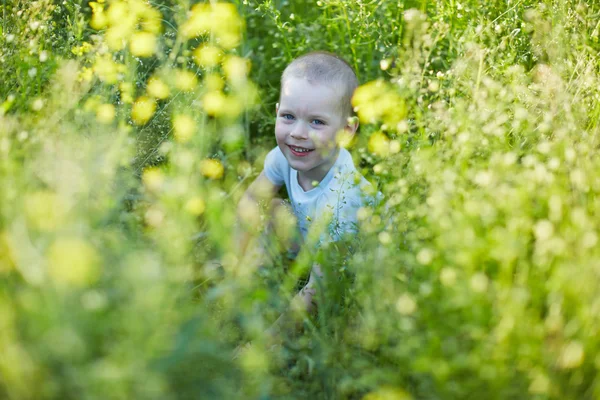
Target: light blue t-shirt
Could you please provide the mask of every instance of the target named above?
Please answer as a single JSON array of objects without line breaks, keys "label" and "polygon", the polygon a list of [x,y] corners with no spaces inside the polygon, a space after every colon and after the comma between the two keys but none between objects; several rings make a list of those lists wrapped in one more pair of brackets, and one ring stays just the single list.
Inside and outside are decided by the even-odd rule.
[{"label": "light blue t-shirt", "polygon": [[328,227],[329,240],[338,241],[344,234],[357,232],[357,211],[363,206],[372,205],[381,198],[381,193],[371,197],[367,193],[373,192],[372,185],[356,170],[350,153],[345,149],[341,149],[335,163],[320,183],[309,191],[305,191],[298,183],[298,172],[291,167],[278,146],[270,151],[265,160],[264,167],[264,173],[272,183],[279,186],[285,184],[292,207],[298,221],[299,229],[305,239],[312,222],[331,213],[332,219]]}]

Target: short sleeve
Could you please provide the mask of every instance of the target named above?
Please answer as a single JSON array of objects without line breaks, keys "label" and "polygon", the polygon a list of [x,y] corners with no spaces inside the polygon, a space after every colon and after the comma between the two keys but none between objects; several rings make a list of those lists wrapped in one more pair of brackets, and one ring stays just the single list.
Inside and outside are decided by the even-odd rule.
[{"label": "short sleeve", "polygon": [[285,173],[288,163],[284,156],[279,147],[274,147],[268,154],[265,159],[264,166],[264,173],[267,178],[275,185],[282,186],[285,182]]}]

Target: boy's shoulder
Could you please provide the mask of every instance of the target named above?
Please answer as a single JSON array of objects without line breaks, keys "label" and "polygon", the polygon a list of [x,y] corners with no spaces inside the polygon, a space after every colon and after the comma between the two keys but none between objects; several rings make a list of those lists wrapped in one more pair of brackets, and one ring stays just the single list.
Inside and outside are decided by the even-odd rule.
[{"label": "boy's shoulder", "polygon": [[340,160],[339,164],[334,172],[333,178],[329,186],[328,191],[345,197],[347,201],[359,206],[368,204],[373,205],[382,199],[382,194],[378,192],[374,185],[365,178],[355,167],[351,154],[345,149],[341,149]]}]

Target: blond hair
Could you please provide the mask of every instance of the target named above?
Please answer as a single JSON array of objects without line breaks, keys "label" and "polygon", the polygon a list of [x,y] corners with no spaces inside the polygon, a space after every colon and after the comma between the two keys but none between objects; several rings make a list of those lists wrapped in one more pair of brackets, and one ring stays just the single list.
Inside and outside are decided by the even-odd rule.
[{"label": "blond hair", "polygon": [[282,75],[281,82],[282,87],[287,79],[291,77],[305,79],[312,83],[320,83],[332,86],[341,93],[340,98],[340,105],[345,117],[349,117],[353,115],[351,100],[354,91],[358,86],[358,80],[356,75],[350,64],[338,56],[332,53],[324,51],[315,51],[303,55],[295,59],[287,66]]}]

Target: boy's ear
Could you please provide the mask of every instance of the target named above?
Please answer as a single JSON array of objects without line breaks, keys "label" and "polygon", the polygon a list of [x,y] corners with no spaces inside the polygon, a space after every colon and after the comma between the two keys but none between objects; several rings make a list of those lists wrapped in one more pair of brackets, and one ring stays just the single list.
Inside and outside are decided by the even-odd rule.
[{"label": "boy's ear", "polygon": [[353,135],[355,134],[359,126],[359,120],[357,116],[350,116],[352,117],[348,117],[346,127],[345,125],[345,130],[349,133]]},{"label": "boy's ear", "polygon": [[279,105],[279,103],[276,103],[276,115],[278,113]]}]

